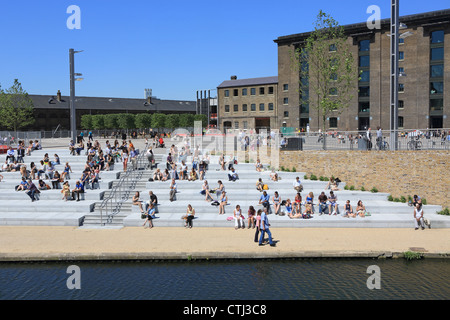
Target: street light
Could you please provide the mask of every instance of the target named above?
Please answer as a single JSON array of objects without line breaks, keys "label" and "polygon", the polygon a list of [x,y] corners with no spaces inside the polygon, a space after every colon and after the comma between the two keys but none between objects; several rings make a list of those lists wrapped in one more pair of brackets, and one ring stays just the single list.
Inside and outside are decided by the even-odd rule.
[{"label": "street light", "polygon": [[74,143],[78,142],[77,141],[76,115],[75,100],[75,81],[81,81],[85,79],[83,78],[75,78],[75,76],[82,76],[82,74],[80,73],[75,73],[74,70],[74,54],[83,52],[83,50],[79,51],[75,51],[74,49],[69,49],[70,72],[70,122],[71,134],[73,142]]}]

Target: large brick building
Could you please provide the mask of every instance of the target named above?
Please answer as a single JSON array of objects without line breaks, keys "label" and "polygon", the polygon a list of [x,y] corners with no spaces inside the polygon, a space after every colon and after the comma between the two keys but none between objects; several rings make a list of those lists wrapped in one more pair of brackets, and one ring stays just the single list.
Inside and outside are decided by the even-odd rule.
[{"label": "large brick building", "polygon": [[[407,26],[400,33],[408,32],[409,36],[399,42],[399,72],[407,75],[399,78],[399,128],[409,129],[416,128],[450,128],[450,10],[437,11],[400,17],[400,21]],[[347,41],[359,71],[363,71],[363,75],[354,88],[352,101],[344,112],[330,115],[326,121],[326,128],[342,130],[358,130],[363,128],[380,126],[385,129],[390,128],[390,19],[383,19],[380,29],[368,29],[366,22],[343,26],[348,37]],[[278,123],[278,128],[283,126],[299,128],[304,127],[309,123],[311,129],[316,130],[322,127],[322,119],[314,108],[302,107],[299,95],[299,72],[292,68],[292,52],[302,44],[311,33],[308,32],[280,37],[273,41],[278,44]],[[310,97],[314,97],[314,92],[309,92]]]}]

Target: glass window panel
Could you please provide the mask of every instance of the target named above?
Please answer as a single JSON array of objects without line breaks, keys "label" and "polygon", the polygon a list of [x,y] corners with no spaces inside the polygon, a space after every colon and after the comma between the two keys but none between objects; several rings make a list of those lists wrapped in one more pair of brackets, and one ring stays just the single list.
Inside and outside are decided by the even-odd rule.
[{"label": "glass window panel", "polygon": [[366,70],[362,72],[360,76],[360,81],[363,82],[370,82],[370,71],[368,70]]},{"label": "glass window panel", "polygon": [[359,59],[359,67],[370,67],[370,56],[366,55],[368,56],[360,56]]},{"label": "glass window panel", "polygon": [[430,109],[433,111],[439,110],[443,110],[443,99],[431,99],[430,102]]},{"label": "glass window panel", "polygon": [[370,95],[370,88],[369,86],[365,86],[363,87],[359,87],[359,97],[369,97]]},{"label": "glass window panel", "polygon": [[338,121],[336,117],[331,117],[329,120],[329,124],[330,128],[337,128],[337,125]]},{"label": "glass window panel", "polygon": [[440,65],[432,65],[430,68],[430,72],[431,78],[439,77],[443,77],[443,69],[444,69],[442,64]]},{"label": "glass window panel", "polygon": [[368,102],[359,102],[359,112],[370,112],[370,102],[366,101]]},{"label": "glass window panel", "polygon": [[443,60],[444,58],[444,48],[442,47],[438,47],[440,48],[432,48],[431,51],[431,59],[432,61],[437,60]]},{"label": "glass window panel", "polygon": [[242,95],[245,96],[247,95],[247,88],[243,88],[245,89],[242,89]]},{"label": "glass window panel", "polygon": [[363,40],[359,42],[359,51],[369,51],[370,49],[370,40]]},{"label": "glass window panel", "polygon": [[440,43],[444,42],[444,32],[443,30],[439,30],[431,33],[431,43]]},{"label": "glass window panel", "polygon": [[444,85],[443,82],[431,82],[430,85],[430,94],[443,94],[443,89]]}]

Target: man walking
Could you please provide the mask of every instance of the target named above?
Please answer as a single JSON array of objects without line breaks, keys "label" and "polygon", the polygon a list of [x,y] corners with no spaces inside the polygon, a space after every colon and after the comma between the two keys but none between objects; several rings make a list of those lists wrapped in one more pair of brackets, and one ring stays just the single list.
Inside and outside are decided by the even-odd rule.
[{"label": "man walking", "polygon": [[177,191],[177,186],[174,178],[172,178],[172,183],[171,181],[170,188],[169,199],[171,202],[175,200],[175,198]]},{"label": "man walking", "polygon": [[267,208],[264,208],[263,212],[261,215],[260,228],[261,234],[259,240],[259,246],[262,246],[265,234],[266,233],[268,234],[269,238],[269,243],[271,247],[275,247],[276,246],[272,239],[272,236],[269,228],[270,224],[268,219]]}]

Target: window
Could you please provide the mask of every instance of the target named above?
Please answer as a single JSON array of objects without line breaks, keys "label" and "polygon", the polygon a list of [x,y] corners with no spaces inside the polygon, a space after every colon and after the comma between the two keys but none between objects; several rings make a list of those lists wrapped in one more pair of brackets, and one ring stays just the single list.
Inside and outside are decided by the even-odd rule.
[{"label": "window", "polygon": [[337,49],[336,44],[331,44],[329,47],[329,52],[333,52],[337,51]]},{"label": "window", "polygon": [[264,111],[265,107],[264,103],[261,103],[259,106],[259,110],[262,111]]},{"label": "window", "polygon": [[363,40],[359,42],[359,51],[369,51],[370,49],[370,40]]},{"label": "window", "polygon": [[359,67],[370,67],[370,56],[368,55],[364,55],[366,56],[359,56]]},{"label": "window", "polygon": [[370,87],[368,86],[362,86],[364,87],[359,87],[359,97],[370,97]]},{"label": "window", "polygon": [[239,122],[237,121],[234,122],[234,127],[235,129],[239,129]]},{"label": "window", "polygon": [[404,118],[401,116],[399,116],[398,119],[398,128],[403,128],[404,126]]},{"label": "window", "polygon": [[432,111],[436,111],[443,110],[443,99],[430,99],[430,110]]},{"label": "window", "polygon": [[225,105],[225,112],[230,112],[230,106],[229,105]]},{"label": "window", "polygon": [[399,38],[399,44],[404,44],[405,40],[404,38]]},{"label": "window", "polygon": [[242,89],[242,96],[247,96],[247,88],[243,88],[245,89]]},{"label": "window", "polygon": [[444,67],[443,64],[439,64],[441,65],[432,65],[430,68],[430,77],[433,78],[439,78],[443,77],[443,71]]},{"label": "window", "polygon": [[400,109],[404,109],[404,101],[403,100],[399,100],[398,103],[398,108]]},{"label": "window", "polygon": [[238,105],[234,105],[233,107],[233,111],[236,112],[240,111],[239,110]]},{"label": "window", "polygon": [[404,84],[399,84],[398,87],[398,91],[399,93],[403,93],[404,91]]},{"label": "window", "polygon": [[245,112],[247,111],[247,104],[243,104],[242,107],[242,111]]},{"label": "window", "polygon": [[229,97],[229,90],[225,90],[224,93],[225,97]]},{"label": "window", "polygon": [[256,111],[256,104],[251,104],[251,111]]},{"label": "window", "polygon": [[260,87],[259,89],[259,93],[260,95],[264,95],[265,93],[265,88],[264,87]]},{"label": "window", "polygon": [[330,76],[330,80],[335,81],[339,80],[338,79],[338,77],[336,73],[331,73]]},{"label": "window", "polygon": [[329,95],[333,96],[337,96],[338,92],[337,88],[330,88],[329,91]]},{"label": "window", "polygon": [[251,88],[251,95],[256,95],[256,89],[255,88]]},{"label": "window", "polygon": [[370,82],[370,71],[368,70],[363,70],[360,75],[360,82]]},{"label": "window", "polygon": [[246,129],[248,128],[248,122],[247,121],[243,121],[243,128]]},{"label": "window", "polygon": [[404,52],[403,51],[399,51],[399,60],[404,60],[405,56]]},{"label": "window", "polygon": [[359,112],[362,113],[366,113],[370,112],[370,102],[366,101],[362,102],[359,102]]},{"label": "window", "polygon": [[283,84],[283,91],[288,91],[288,89],[289,85],[287,84]]},{"label": "window", "polygon": [[289,117],[289,111],[284,111],[284,117],[287,118]]},{"label": "window", "polygon": [[443,82],[431,82],[430,85],[430,94],[434,95],[435,94],[443,94],[443,86],[444,86]]},{"label": "window", "polygon": [[238,96],[238,92],[239,90],[238,89],[234,89],[233,92],[233,96]]},{"label": "window", "polygon": [[268,109],[269,111],[273,111],[274,110],[274,106],[273,103],[269,103],[268,105]]},{"label": "window", "polygon": [[274,86],[273,88],[272,86],[268,88],[268,94],[273,94],[274,92]]},{"label": "window", "polygon": [[443,43],[444,41],[444,31],[442,30],[438,30],[440,31],[435,31],[431,33],[431,43]]},{"label": "window", "polygon": [[431,51],[430,56],[432,61],[439,60],[444,60],[444,48],[442,47],[438,47],[436,48],[431,48]]},{"label": "window", "polygon": [[329,118],[329,127],[332,128],[337,128],[338,124],[338,119],[336,117],[333,117]]},{"label": "window", "polygon": [[284,99],[283,97],[283,103],[284,105],[288,105],[289,103],[289,98],[285,97]]},{"label": "window", "polygon": [[300,113],[304,114],[308,114],[309,112],[309,104],[305,103],[307,104],[302,104],[300,107]]}]

